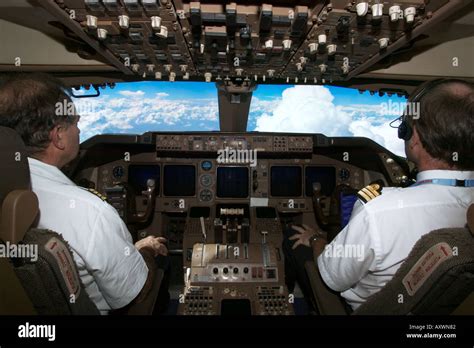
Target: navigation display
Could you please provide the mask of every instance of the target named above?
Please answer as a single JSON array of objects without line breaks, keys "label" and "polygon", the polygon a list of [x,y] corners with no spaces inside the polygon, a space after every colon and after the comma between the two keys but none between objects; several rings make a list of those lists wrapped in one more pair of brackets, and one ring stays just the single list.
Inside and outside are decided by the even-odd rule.
[{"label": "navigation display", "polygon": [[191,196],[195,195],[196,178],[195,180],[196,172],[195,166],[191,165],[165,165],[164,168],[163,192],[165,196],[174,196],[178,197]]},{"label": "navigation display", "polygon": [[302,171],[301,167],[297,166],[273,166],[271,169],[271,195],[274,197],[292,197],[301,196],[302,192]]},{"label": "navigation display", "polygon": [[218,167],[217,170],[217,196],[223,198],[243,198],[248,197],[248,185],[249,187],[248,176],[249,176],[247,167]]}]

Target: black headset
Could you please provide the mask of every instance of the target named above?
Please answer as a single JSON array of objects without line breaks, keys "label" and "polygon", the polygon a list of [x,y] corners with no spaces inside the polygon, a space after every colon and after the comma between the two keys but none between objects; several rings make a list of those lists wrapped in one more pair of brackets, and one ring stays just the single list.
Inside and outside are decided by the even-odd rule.
[{"label": "black headset", "polygon": [[[411,98],[409,99],[409,103],[415,103],[420,102],[423,97],[430,91],[436,87],[440,85],[445,83],[458,82],[465,84],[467,82],[459,79],[452,79],[442,78],[440,79],[436,79],[429,82],[422,88]],[[401,120],[401,122],[398,128],[398,138],[402,139],[406,141],[410,140],[413,134],[413,130],[412,127],[407,120],[408,116],[404,113],[400,118],[396,120],[391,122],[391,124],[396,121]]]}]

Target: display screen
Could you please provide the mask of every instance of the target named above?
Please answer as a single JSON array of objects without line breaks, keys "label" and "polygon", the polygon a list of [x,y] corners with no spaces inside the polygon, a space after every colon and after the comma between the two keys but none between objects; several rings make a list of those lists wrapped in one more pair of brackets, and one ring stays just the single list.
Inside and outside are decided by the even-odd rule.
[{"label": "display screen", "polygon": [[326,196],[331,196],[335,188],[336,182],[336,171],[335,167],[326,167],[308,166],[305,170],[305,192],[306,196],[313,196],[313,189],[312,184],[318,181],[321,185],[321,193]]},{"label": "display screen", "polygon": [[189,196],[194,196],[195,194],[196,171],[195,166],[191,165],[165,165],[164,168],[163,192],[165,196],[174,196],[178,197]]},{"label": "display screen", "polygon": [[273,166],[271,169],[271,195],[274,197],[292,197],[301,196],[302,192],[302,171],[301,167],[297,166]]},{"label": "display screen", "polygon": [[248,197],[248,185],[249,187],[248,176],[249,176],[247,167],[218,167],[217,170],[217,196],[223,198],[243,198]]},{"label": "display screen", "polygon": [[135,191],[135,194],[141,194],[142,192],[147,190],[147,179],[155,179],[155,193],[158,194],[160,187],[160,166],[156,165],[130,165],[128,168],[128,183],[131,188]]}]

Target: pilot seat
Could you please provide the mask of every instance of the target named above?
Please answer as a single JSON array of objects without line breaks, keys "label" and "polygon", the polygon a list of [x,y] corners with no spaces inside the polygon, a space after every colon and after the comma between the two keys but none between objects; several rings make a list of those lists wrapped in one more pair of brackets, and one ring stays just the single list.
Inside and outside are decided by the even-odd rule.
[{"label": "pilot seat", "polygon": [[29,167],[25,147],[19,135],[12,129],[0,127],[0,166],[2,173],[2,179],[0,183],[0,203],[1,207],[0,224],[0,240],[4,245],[4,250],[16,250],[17,255],[13,255],[9,258],[0,258],[0,269],[2,281],[0,285],[0,314],[74,315],[99,315],[98,310],[87,294],[81,281],[71,252],[67,243],[60,234],[52,231],[34,228],[39,211],[38,200],[35,194],[31,191]]},{"label": "pilot seat", "polygon": [[[425,235],[417,242],[404,262],[390,281],[380,291],[373,295],[363,304],[350,314],[355,315],[447,315],[451,314],[468,315],[474,314],[474,203],[467,210],[467,226],[463,228],[446,228],[433,231]],[[326,286],[320,275],[315,262],[307,262],[305,266],[310,280],[313,293],[313,299],[320,315],[341,315],[348,314],[347,307],[341,297]]]}]

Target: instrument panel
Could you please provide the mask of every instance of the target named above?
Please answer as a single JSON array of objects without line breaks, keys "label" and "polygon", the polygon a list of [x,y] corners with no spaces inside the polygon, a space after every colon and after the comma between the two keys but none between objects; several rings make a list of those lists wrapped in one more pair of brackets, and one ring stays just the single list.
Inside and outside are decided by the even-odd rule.
[{"label": "instrument panel", "polygon": [[135,240],[151,235],[167,237],[169,254],[179,259],[184,302],[179,305],[178,313],[186,315],[219,314],[238,311],[244,307],[250,314],[294,314],[285,283],[282,243],[285,230],[296,224],[319,225],[333,238],[349,220],[358,190],[376,180],[390,186],[398,183],[406,172],[400,160],[382,148],[372,145],[348,144],[335,138],[305,134],[235,133],[153,133],[136,136],[101,136],[87,144],[83,144],[82,160],[73,177],[78,184],[95,189],[104,195],[127,225]]},{"label": "instrument panel", "polygon": [[[188,216],[192,209],[207,208],[206,218],[212,219],[219,215],[218,206],[244,205],[249,212],[255,208],[274,208],[276,214],[314,214],[315,182],[321,186],[317,192],[323,214],[330,214],[332,200],[337,200],[340,188],[349,188],[356,191],[376,180],[382,180],[385,184],[396,183],[406,174],[390,153],[380,151],[371,158],[379,161],[386,173],[363,169],[349,160],[352,150],[342,151],[337,155],[323,155],[317,148],[330,149],[335,140],[305,134],[231,133],[210,133],[145,133],[143,138],[147,139],[147,150],[131,153],[126,149],[129,145],[123,144],[123,155],[94,167],[77,171],[76,182],[86,181],[88,185],[105,195],[126,222],[130,209],[143,213],[149,205],[145,193],[148,189],[147,182],[153,179],[154,220],[160,220],[162,215]],[[142,237],[148,234],[158,232],[162,225],[151,222]]]},{"label": "instrument panel", "polygon": [[[155,179],[157,188],[156,194],[160,197],[160,205],[164,211],[186,211],[189,206],[209,206],[217,202],[240,201],[246,201],[255,206],[268,205],[282,206],[291,198],[299,200],[311,199],[312,194],[310,186],[316,180],[323,184],[323,192],[330,197],[336,186],[347,185],[359,190],[366,184],[367,173],[352,165],[316,155],[309,159],[264,159],[258,160],[254,168],[248,165],[235,163],[223,164],[213,158],[197,159],[167,158],[150,158],[149,162],[141,161],[133,161],[127,162],[123,160],[115,161],[100,167],[98,171],[98,191],[105,193],[107,189],[117,184],[126,183],[137,193],[146,190],[146,181],[150,178]],[[180,205],[179,200],[186,202]],[[295,209],[302,209],[298,205]]]}]

